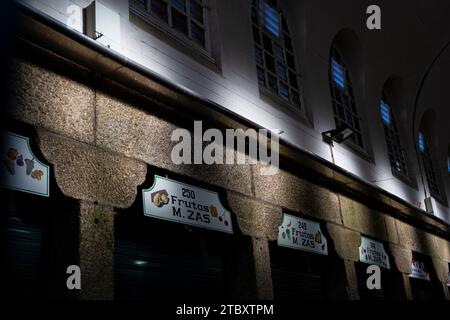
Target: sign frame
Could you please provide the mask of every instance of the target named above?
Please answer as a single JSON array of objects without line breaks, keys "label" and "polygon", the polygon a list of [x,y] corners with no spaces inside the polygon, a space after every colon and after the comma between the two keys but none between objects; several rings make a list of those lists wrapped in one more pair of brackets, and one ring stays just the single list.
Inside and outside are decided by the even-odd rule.
[{"label": "sign frame", "polygon": [[[278,233],[277,244],[278,246],[321,255],[325,256],[329,256],[328,245],[328,240],[325,235],[321,228],[321,224],[318,222],[300,217],[292,215],[287,213],[283,213],[283,217],[282,222],[278,227]],[[290,239],[291,235],[288,237],[287,231],[282,231],[286,227],[291,227],[292,221],[296,221],[298,223],[302,223],[302,227],[311,227],[314,229],[313,233],[308,234],[311,238],[311,234],[313,239],[306,239],[302,236],[301,240],[306,240],[313,241],[314,245],[319,242],[316,241],[319,236],[324,243],[320,242],[324,248],[321,250],[316,250],[312,248],[302,245],[288,244],[285,240],[288,238]],[[294,241],[293,234],[292,236],[292,241]],[[283,237],[283,232],[285,233],[285,237]],[[289,232],[292,234],[292,231]]]},{"label": "sign frame", "polygon": [[[0,180],[0,186],[4,188],[45,197],[50,197],[50,167],[41,161],[35,156],[31,147],[30,140],[28,137],[7,131],[1,131],[0,143],[3,145],[8,138],[16,139],[16,143],[21,144],[27,148],[26,153],[23,149],[19,154],[19,146],[15,144],[0,146],[2,148],[6,146],[8,150],[14,149],[18,156],[22,157],[28,153],[27,161],[33,162],[33,168],[35,171],[25,174],[28,176],[33,176],[33,173],[40,170],[42,174],[39,178],[39,182],[42,176],[46,177],[41,184],[45,184],[45,191],[41,192],[28,188],[6,183],[3,176]],[[1,170],[5,170],[6,166],[5,161],[7,161],[14,166],[18,165],[19,160],[15,158],[11,159],[0,158],[2,161]],[[36,179],[30,177],[31,181],[36,180]],[[26,167],[22,162],[21,167]],[[13,176],[16,173],[14,168]],[[6,155],[2,154],[2,158]]]},{"label": "sign frame", "polygon": [[[431,272],[426,269],[426,265],[424,261],[416,260],[412,259],[411,262],[412,271],[409,275],[410,278],[431,282]],[[419,267],[414,267],[419,264]]]},{"label": "sign frame", "polygon": [[[232,212],[226,209],[221,202],[219,197],[219,193],[172,179],[155,174],[152,186],[142,190],[143,204],[143,210],[145,216],[162,220],[188,225],[196,227],[230,234],[234,234],[233,227],[233,221],[232,223],[233,216]],[[210,218],[214,218],[211,207],[213,204],[217,215],[222,214],[216,219],[221,219],[220,223],[224,222],[228,223],[225,226],[220,228],[212,225],[208,226],[200,223],[196,223],[182,216],[182,218],[173,218],[163,213],[156,214],[149,209],[152,208],[151,203],[154,207],[154,202],[152,202],[151,194],[160,180],[174,184],[177,187],[183,186],[190,189],[193,189],[202,193],[204,197],[209,196],[211,197],[211,201],[208,206]],[[165,190],[156,191],[156,193],[165,191],[165,194],[168,199],[171,195]],[[169,203],[166,203],[161,206],[167,205]],[[180,195],[176,198],[182,198]]]},{"label": "sign frame", "polygon": [[[359,253],[359,261],[366,264],[372,265],[376,265],[387,270],[391,270],[391,265],[388,253],[384,247],[384,243],[368,237],[361,235],[361,241],[360,245],[358,249]],[[361,250],[367,250],[368,247],[374,252],[381,255],[382,259],[386,262],[386,266],[382,263],[372,260],[364,258],[363,260],[362,255],[369,255],[365,253]],[[382,258],[384,254],[385,258]]]}]

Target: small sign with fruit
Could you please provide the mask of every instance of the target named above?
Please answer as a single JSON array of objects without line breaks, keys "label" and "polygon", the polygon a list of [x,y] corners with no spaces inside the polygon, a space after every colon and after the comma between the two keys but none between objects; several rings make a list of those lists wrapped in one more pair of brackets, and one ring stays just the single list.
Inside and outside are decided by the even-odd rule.
[{"label": "small sign with fruit", "polygon": [[360,262],[361,262],[373,265],[377,265],[381,267],[390,270],[390,264],[389,257],[384,248],[384,243],[369,238],[361,235],[361,244],[359,248],[359,258]]},{"label": "small sign with fruit", "polygon": [[49,167],[41,162],[34,156],[29,143],[29,138],[8,132],[1,132],[0,153],[1,157],[0,184],[4,187],[11,189],[49,197]]},{"label": "small sign with fruit", "polygon": [[233,233],[231,218],[231,213],[223,207],[219,198],[218,193],[186,184],[160,176],[155,176],[155,180],[153,186],[149,189],[143,190],[144,212],[146,216],[167,220],[228,233]]},{"label": "small sign with fruit", "polygon": [[327,240],[322,231],[319,223],[287,214],[283,214],[283,223],[279,226],[278,245],[291,248],[327,255],[328,251]]}]

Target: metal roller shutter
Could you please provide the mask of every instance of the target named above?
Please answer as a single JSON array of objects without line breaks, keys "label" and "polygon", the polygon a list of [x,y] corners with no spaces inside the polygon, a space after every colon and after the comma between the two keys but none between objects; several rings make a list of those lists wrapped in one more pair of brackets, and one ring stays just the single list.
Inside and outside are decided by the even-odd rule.
[{"label": "metal roller shutter", "polygon": [[441,292],[440,283],[438,282],[422,280],[420,279],[410,278],[410,282],[412,294],[414,300],[443,300],[443,292]]},{"label": "metal roller shutter", "polygon": [[[226,297],[225,261],[226,257],[226,240],[220,233],[188,228],[174,223],[145,218],[142,223],[116,222],[117,228],[115,246],[115,299],[125,299],[142,300],[167,298],[200,299],[221,299]],[[167,236],[168,232],[175,236]]]},{"label": "metal roller shutter", "polygon": [[1,268],[6,275],[5,279],[6,285],[6,294],[9,298],[32,299],[42,297],[42,229],[40,226],[26,222],[21,218],[21,212],[16,211],[17,199],[5,199],[3,192],[2,201],[6,202],[8,206],[4,206],[2,211],[5,215],[0,227],[1,239],[0,247],[1,253]]},{"label": "metal roller shutter", "polygon": [[183,297],[189,299],[201,298],[218,299],[224,298],[224,290],[223,262],[221,257],[214,256],[206,257],[189,255],[177,250],[167,251],[157,246],[145,245],[124,241],[117,241],[115,245],[116,271],[116,299],[131,299],[135,300],[167,297],[168,298]]},{"label": "metal roller shutter", "polygon": [[324,261],[323,257],[318,257],[313,254],[291,249],[279,247],[275,244],[271,242],[270,248],[272,279],[274,291],[274,299],[279,300],[291,300],[295,299],[312,300],[321,300],[326,299],[325,286],[322,268],[320,265]]}]

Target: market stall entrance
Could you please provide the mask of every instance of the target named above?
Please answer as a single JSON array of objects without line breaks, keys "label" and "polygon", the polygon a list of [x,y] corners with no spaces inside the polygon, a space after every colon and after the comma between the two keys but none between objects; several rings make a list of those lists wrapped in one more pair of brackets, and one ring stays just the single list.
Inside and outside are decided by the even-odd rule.
[{"label": "market stall entrance", "polygon": [[[392,259],[391,260],[389,252],[385,250],[385,245],[381,242],[361,235],[361,244],[359,248],[359,262],[355,262],[355,269],[357,278],[359,295],[361,300],[404,299],[405,295],[404,287],[401,273],[396,268],[395,264],[391,263]],[[378,266],[380,271],[379,278],[379,288],[373,286],[375,283],[376,271],[369,270],[367,269],[372,265]]]},{"label": "market stall entrance", "polygon": [[132,208],[120,212],[115,221],[115,299],[160,299],[164,298],[203,299],[222,299],[228,297],[230,291],[228,287],[234,242],[232,217],[230,212],[222,206],[217,193],[178,181],[155,175],[153,187],[143,190]]},{"label": "market stall entrance", "polygon": [[444,300],[444,293],[442,289],[442,285],[437,278],[437,276],[433,267],[430,257],[426,256],[413,252],[412,271],[409,277],[410,278],[411,290],[414,300]]},{"label": "market stall entrance", "polygon": [[1,238],[0,242],[2,274],[8,275],[5,279],[6,295],[10,298],[30,299],[42,297],[45,293],[45,275],[43,263],[43,239],[46,223],[44,213],[40,209],[42,202],[34,196],[18,192],[19,191],[1,190],[1,209],[2,215],[0,228]]},{"label": "market stall entrance", "polygon": [[0,154],[2,162],[0,169],[0,210],[2,214],[0,218],[0,272],[5,275],[2,287],[7,297],[13,299],[74,298],[76,293],[68,291],[66,285],[66,267],[77,262],[76,254],[77,250],[76,205],[73,201],[65,198],[57,187],[49,166],[40,161],[43,157],[34,143],[36,135],[33,128],[12,121],[10,131],[2,131],[0,135]]},{"label": "market stall entrance", "polygon": [[277,242],[271,242],[269,246],[274,295],[274,299],[279,300],[292,300],[296,299],[309,300],[320,300],[328,298],[328,289],[329,283],[328,270],[335,263],[329,255],[328,241],[319,223],[288,214],[284,214],[282,223],[279,227],[279,233]]}]

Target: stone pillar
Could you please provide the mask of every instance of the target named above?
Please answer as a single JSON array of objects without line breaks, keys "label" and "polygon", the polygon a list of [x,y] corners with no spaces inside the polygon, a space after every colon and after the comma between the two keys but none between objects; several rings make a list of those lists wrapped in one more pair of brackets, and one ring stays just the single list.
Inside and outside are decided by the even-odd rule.
[{"label": "stone pillar", "polygon": [[337,254],[343,261],[343,281],[339,281],[344,284],[344,288],[337,288],[337,290],[342,291],[346,294],[346,298],[352,300],[356,300],[360,298],[359,296],[357,279],[355,267],[355,262],[359,261],[359,248],[361,240],[361,236],[360,233],[350,230],[340,225],[331,223],[327,223],[327,229],[332,239]]},{"label": "stone pillar", "polygon": [[389,244],[389,249],[394,259],[394,262],[397,268],[402,275],[403,286],[404,290],[404,296],[406,300],[412,300],[413,298],[410,284],[409,275],[412,271],[412,252],[411,250],[401,246],[393,244]]},{"label": "stone pillar", "polygon": [[449,291],[447,287],[448,276],[449,272],[449,266],[447,261],[442,260],[439,258],[433,257],[432,260],[433,265],[436,271],[437,276],[438,280],[442,283],[443,295],[443,296],[446,300],[450,299],[449,295]]},{"label": "stone pillar", "polygon": [[358,289],[357,278],[355,267],[355,261],[349,260],[344,260],[344,265],[346,284],[345,291],[349,300],[359,300],[360,298]]},{"label": "stone pillar", "polygon": [[99,205],[86,201],[80,201],[80,229],[79,252],[79,260],[81,272],[81,284],[80,299],[103,299],[101,300],[113,299],[114,287],[113,281],[114,277],[114,212],[112,207]]},{"label": "stone pillar", "polygon": [[144,163],[65,137],[43,130],[38,130],[39,137],[38,141],[40,149],[48,161],[53,164],[55,177],[58,186],[67,197],[79,200],[79,222],[78,247],[79,264],[81,271],[81,288],[79,296],[82,299],[114,299],[114,208],[126,208],[132,205],[135,200],[138,186],[144,182],[147,170]]},{"label": "stone pillar", "polygon": [[271,269],[269,248],[267,239],[252,237],[253,250],[253,254],[255,270],[256,284],[256,289],[257,299],[265,300],[269,300],[273,299],[273,287],[271,273]]},{"label": "stone pillar", "polygon": [[403,285],[405,292],[404,292],[406,301],[407,300],[413,300],[413,297],[410,282],[409,274],[402,273]]},{"label": "stone pillar", "polygon": [[446,300],[450,300],[450,294],[449,290],[450,290],[447,284],[447,282],[444,282],[442,283],[444,292],[444,296]]},{"label": "stone pillar", "polygon": [[253,257],[254,275],[256,298],[261,299],[273,299],[273,287],[271,275],[271,270],[269,246],[269,241],[276,241],[278,233],[278,227],[282,221],[282,208],[265,203],[235,192],[228,192],[228,202],[232,210],[236,215],[240,231],[245,235],[251,237]]}]

